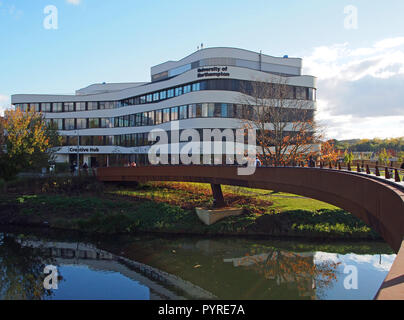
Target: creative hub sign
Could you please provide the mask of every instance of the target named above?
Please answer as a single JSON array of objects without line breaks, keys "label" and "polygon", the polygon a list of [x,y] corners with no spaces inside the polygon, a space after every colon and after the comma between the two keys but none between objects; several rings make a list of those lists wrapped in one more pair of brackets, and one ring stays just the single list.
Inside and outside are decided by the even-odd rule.
[{"label": "creative hub sign", "polygon": [[230,73],[228,71],[228,67],[211,67],[209,68],[198,68],[197,72],[198,72],[197,78],[211,77],[229,77],[230,75]]},{"label": "creative hub sign", "polygon": [[96,147],[80,147],[79,149],[72,147],[70,149],[69,147],[69,152],[72,153],[78,153],[76,152],[83,153],[96,153],[100,152],[100,149]]}]

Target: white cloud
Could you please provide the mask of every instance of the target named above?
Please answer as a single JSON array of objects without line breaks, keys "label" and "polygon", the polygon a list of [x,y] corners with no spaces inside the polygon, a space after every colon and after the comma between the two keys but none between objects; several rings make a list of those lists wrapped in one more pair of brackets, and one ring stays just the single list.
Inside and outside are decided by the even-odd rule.
[{"label": "white cloud", "polygon": [[0,94],[0,116],[2,116],[3,115],[5,110],[10,108],[11,106],[11,101],[9,96],[3,95]]},{"label": "white cloud", "polygon": [[66,0],[69,4],[78,5],[81,3],[81,0]]},{"label": "white cloud", "polygon": [[311,55],[304,58],[305,66],[304,74],[311,74],[318,77],[318,119],[328,127],[327,134],[329,138],[345,139],[354,138],[393,137],[404,136],[404,128],[403,124],[404,112],[404,37],[399,37],[381,40],[369,47],[353,48],[347,43],[319,47],[314,49]]}]

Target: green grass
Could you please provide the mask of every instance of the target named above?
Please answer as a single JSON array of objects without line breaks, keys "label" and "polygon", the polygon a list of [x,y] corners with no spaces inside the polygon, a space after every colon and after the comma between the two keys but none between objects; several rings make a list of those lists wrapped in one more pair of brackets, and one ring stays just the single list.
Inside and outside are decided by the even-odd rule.
[{"label": "green grass", "polygon": [[[105,233],[110,234],[121,233],[154,232],[208,235],[261,235],[283,237],[330,238],[349,239],[373,239],[379,236],[357,218],[338,208],[322,202],[285,193],[278,193],[265,190],[224,186],[223,191],[225,198],[231,206],[244,208],[246,213],[241,216],[227,218],[211,226],[206,226],[200,222],[195,212],[195,207],[212,205],[211,185],[191,183],[154,183],[142,184],[135,188],[113,186],[93,194],[83,192],[84,195],[66,195],[62,192],[50,194],[46,192],[28,195],[18,194],[0,194],[0,224],[13,223],[42,225],[46,222],[49,227],[78,230],[93,233]],[[82,181],[78,181],[83,191],[87,189]],[[66,188],[57,186],[57,190]],[[69,190],[75,186],[69,185]],[[57,184],[63,186],[62,182]]]}]

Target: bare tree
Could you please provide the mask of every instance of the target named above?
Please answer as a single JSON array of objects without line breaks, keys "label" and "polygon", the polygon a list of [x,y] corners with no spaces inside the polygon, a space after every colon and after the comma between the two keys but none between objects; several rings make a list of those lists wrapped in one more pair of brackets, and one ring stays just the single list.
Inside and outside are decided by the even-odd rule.
[{"label": "bare tree", "polygon": [[288,85],[288,78],[278,77],[275,76],[267,81],[257,81],[249,82],[245,81],[241,83],[242,94],[239,101],[244,105],[244,111],[242,117],[246,128],[256,130],[257,136],[257,153],[259,158],[264,165],[273,165],[278,166],[286,164],[291,165],[295,165],[317,155],[319,149],[317,145],[321,135],[319,130],[314,121],[314,105],[312,97],[313,91],[305,87],[296,87]]}]

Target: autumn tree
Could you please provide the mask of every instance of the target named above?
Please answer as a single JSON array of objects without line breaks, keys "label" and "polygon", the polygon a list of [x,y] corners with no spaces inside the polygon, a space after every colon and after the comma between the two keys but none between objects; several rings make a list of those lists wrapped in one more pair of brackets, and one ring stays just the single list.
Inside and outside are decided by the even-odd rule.
[{"label": "autumn tree", "polygon": [[0,156],[0,177],[6,179],[10,179],[16,175],[19,171],[47,166],[49,161],[54,158],[55,150],[61,143],[61,139],[55,127],[51,124],[46,122],[42,114],[31,111],[25,112],[18,110],[9,110],[5,112],[5,116],[3,122],[4,129],[3,138],[5,145],[5,149]]},{"label": "autumn tree", "polygon": [[321,144],[320,161],[322,161],[326,163],[336,163],[339,157],[339,151],[335,149],[335,147],[332,141],[327,141]]},{"label": "autumn tree", "polygon": [[273,165],[277,166],[285,164],[297,164],[319,154],[318,142],[321,136],[320,131],[314,121],[314,104],[312,100],[307,97],[308,92],[306,88],[289,86],[286,78],[278,77],[265,81],[244,82],[242,86],[240,102],[248,107],[243,117],[246,129],[256,130],[257,138],[257,153],[259,158],[264,165]]}]

